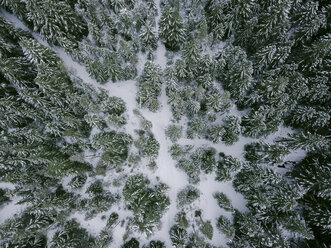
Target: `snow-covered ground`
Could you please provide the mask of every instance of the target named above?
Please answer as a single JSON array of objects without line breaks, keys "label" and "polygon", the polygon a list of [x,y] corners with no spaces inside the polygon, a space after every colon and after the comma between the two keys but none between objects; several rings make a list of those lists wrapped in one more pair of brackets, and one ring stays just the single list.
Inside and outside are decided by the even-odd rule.
[{"label": "snow-covered ground", "polygon": [[[161,182],[166,183],[169,187],[168,193],[171,201],[171,205],[163,217],[161,229],[148,239],[158,239],[165,242],[167,247],[171,247],[171,243],[168,232],[171,226],[175,223],[174,218],[176,213],[178,212],[176,200],[178,192],[188,184],[187,175],[175,166],[175,162],[171,157],[168,151],[172,144],[165,134],[165,130],[172,122],[172,115],[171,110],[167,102],[167,97],[165,93],[165,82],[162,87],[162,93],[160,99],[162,106],[158,112],[154,113],[144,109],[140,110],[141,114],[153,124],[152,131],[160,145],[159,155],[156,161],[158,166],[157,171],[152,171],[145,166],[140,166],[136,172],[144,173],[152,182],[158,177]],[[49,46],[37,33],[32,34],[41,43],[53,49],[62,60],[69,72],[86,83],[107,90],[110,96],[114,96],[122,98],[126,103],[128,119],[128,123],[125,131],[134,136],[134,130],[139,128],[139,119],[132,111],[139,108],[136,100],[137,86],[135,81],[131,80],[114,83],[110,82],[102,85],[98,83],[90,77],[84,66],[73,60],[62,48]],[[217,191],[225,193],[232,202],[234,207],[240,211],[246,211],[246,202],[242,195],[236,192],[233,187],[231,182],[218,182],[214,180],[215,176],[212,174],[202,176],[201,181],[197,186],[201,193],[199,200],[195,203],[198,207],[203,210],[203,218],[211,221],[214,227],[214,232],[212,244],[225,246],[227,241],[224,235],[216,229],[216,219],[221,215],[231,218],[231,214],[218,207],[213,195]],[[183,138],[179,140],[179,144],[184,145],[189,144],[198,147],[204,145],[216,148],[217,152],[222,152],[243,160],[243,147],[255,139],[240,137],[240,140],[232,146],[227,146],[221,143],[216,144],[204,139],[194,139],[192,140]],[[101,214],[90,220],[85,220],[82,213],[76,213],[71,216],[77,218],[81,225],[87,229],[91,234],[96,235],[105,227],[106,220],[101,219]],[[25,205],[16,205],[17,200],[16,198],[8,204],[4,205],[0,210],[0,224],[6,219],[23,210]],[[125,232],[125,226],[117,225],[113,230],[113,241],[110,247],[119,247],[123,242],[123,236]],[[155,63],[159,64],[163,70],[166,67],[165,47],[160,42],[156,54]],[[124,204],[115,204],[104,216],[116,211],[120,216],[120,220],[124,219],[130,215],[129,211],[124,209]],[[27,27],[14,16],[2,10],[1,13],[7,20],[13,22],[15,26],[27,30]],[[265,139],[265,141],[270,142],[276,137],[284,136],[292,130],[283,128],[281,130]],[[139,76],[146,61],[146,56],[143,54],[138,54],[138,74]],[[298,152],[289,155],[290,160],[296,160],[300,159],[304,156],[304,152]],[[138,238],[143,244],[147,242],[146,238],[137,234],[132,236]],[[160,1],[156,1],[159,15],[156,19],[156,23],[158,23],[161,11],[159,6]],[[14,186],[0,184],[0,187],[6,187],[11,188]]]}]

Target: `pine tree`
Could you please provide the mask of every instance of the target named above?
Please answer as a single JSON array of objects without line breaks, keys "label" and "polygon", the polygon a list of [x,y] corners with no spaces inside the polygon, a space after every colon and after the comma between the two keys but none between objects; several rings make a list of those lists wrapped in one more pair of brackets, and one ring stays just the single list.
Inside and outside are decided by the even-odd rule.
[{"label": "pine tree", "polygon": [[252,62],[247,59],[247,55],[241,48],[237,47],[229,47],[222,51],[218,57],[218,61],[222,64],[223,69],[220,74],[220,80],[223,84],[225,89],[230,90],[231,96],[237,99],[244,94],[251,85],[253,78],[252,76],[253,72],[253,66]]},{"label": "pine tree", "polygon": [[243,127],[243,134],[244,134],[251,137],[260,137],[266,134],[267,126],[266,128],[265,117],[260,111],[260,113],[257,111],[251,112],[242,118],[241,126]]},{"label": "pine tree", "polygon": [[52,240],[51,245],[52,248],[65,247],[69,247],[74,246],[78,248],[80,247],[84,247],[84,243],[85,244],[93,245],[94,239],[87,233],[86,229],[80,227],[79,223],[75,220],[77,219],[72,219],[72,220],[65,222],[64,226],[61,228],[62,230],[56,232]]},{"label": "pine tree", "polygon": [[26,1],[27,17],[27,21],[31,21],[34,26],[34,30],[40,32],[41,35],[48,40],[57,43],[57,37],[66,37],[72,40],[79,40],[85,35],[87,30],[87,26],[84,20],[79,16],[75,12],[65,1],[61,1],[55,2],[50,0],[42,1],[33,1],[30,0]]},{"label": "pine tree", "polygon": [[131,228],[143,233],[149,237],[153,232],[159,225],[160,220],[163,214],[170,204],[169,198],[166,196],[167,186],[163,184],[159,184],[152,187],[150,185],[150,181],[141,174],[140,174],[129,177],[127,180],[124,188],[123,189],[123,195],[126,202],[130,210],[132,210],[134,215],[133,219],[131,219]]},{"label": "pine tree", "polygon": [[202,233],[210,240],[212,240],[213,236],[213,227],[211,223],[211,221],[204,221],[201,225],[199,229],[201,232]]},{"label": "pine tree", "polygon": [[225,144],[230,145],[231,145],[238,141],[239,139],[239,135],[241,132],[241,128],[240,123],[241,125],[241,120],[239,117],[235,116],[228,116],[222,121],[224,121],[224,125],[223,127],[225,131],[223,135],[221,137]]},{"label": "pine tree", "polygon": [[153,30],[151,26],[147,24],[142,28],[140,36],[139,36],[141,40],[141,47],[142,51],[152,51],[156,49],[157,47],[157,39],[156,34]]},{"label": "pine tree", "polygon": [[125,244],[120,247],[122,248],[138,248],[140,247],[139,242],[137,239],[133,238],[130,239],[130,240],[124,243]]},{"label": "pine tree", "polygon": [[218,192],[214,194],[214,197],[217,201],[219,207],[225,209],[227,211],[231,211],[231,213],[234,209],[231,202],[225,194],[221,192],[222,193]]},{"label": "pine tree", "polygon": [[326,18],[327,18],[324,8],[319,6],[321,4],[318,2],[306,2],[299,5],[297,13],[294,18],[297,29],[295,33],[296,42],[303,42],[307,40],[311,40],[312,37],[317,34],[320,28],[324,28],[327,22]]},{"label": "pine tree", "polygon": [[327,126],[330,120],[330,114],[327,110],[323,108],[321,109],[315,108],[311,106],[298,105],[297,107],[293,109],[293,110],[290,117],[289,115],[289,120],[292,125],[296,127],[301,127],[310,130],[322,129]]},{"label": "pine tree", "polygon": [[30,61],[31,62],[38,66],[42,64],[46,64],[50,66],[58,66],[60,65],[60,61],[53,51],[45,47],[33,39],[22,38],[20,42],[21,48],[22,46],[23,51],[26,56]]},{"label": "pine tree", "polygon": [[330,54],[331,50],[331,35],[329,34],[321,37],[313,42],[308,46],[304,47],[301,53],[297,55],[297,60],[300,66],[303,70],[308,70],[310,71],[316,68],[320,65],[326,60],[327,62],[327,55]]},{"label": "pine tree", "polygon": [[182,127],[180,126],[173,125],[169,125],[166,131],[167,136],[169,137],[172,142],[176,142],[177,140],[181,138],[182,134]]},{"label": "pine tree", "polygon": [[178,193],[177,198],[177,200],[178,206],[182,208],[193,203],[196,199],[198,199],[200,195],[200,191],[196,188],[190,185],[188,185]]},{"label": "pine tree", "polygon": [[253,163],[266,163],[273,164],[282,163],[283,161],[284,156],[288,155],[290,153],[287,147],[285,146],[275,145],[271,145],[264,143],[258,142],[255,142],[245,145],[245,159]]},{"label": "pine tree", "polygon": [[200,57],[201,50],[202,50],[200,45],[195,41],[197,40],[192,39],[185,44],[183,51],[183,56],[187,65],[189,68],[190,69],[199,61]]},{"label": "pine tree", "polygon": [[326,149],[328,149],[330,145],[330,141],[329,138],[315,133],[305,132],[301,132],[303,133],[297,133],[289,134],[289,138],[281,138],[276,141],[284,144],[290,149],[303,149],[307,151],[318,151]]},{"label": "pine tree", "polygon": [[153,111],[157,111],[159,108],[159,103],[157,99],[161,92],[161,86],[163,82],[162,74],[160,66],[157,65],[151,62],[147,61],[144,67],[144,68],[143,72],[138,81],[139,83],[139,91],[136,99],[138,103],[141,107],[146,107],[150,110]]},{"label": "pine tree", "polygon": [[294,236],[304,238],[309,240],[310,239],[314,239],[314,237],[313,233],[306,224],[304,220],[299,217],[301,216],[291,216],[291,217],[287,219],[285,223],[283,223],[284,228],[294,234]]},{"label": "pine tree", "polygon": [[235,230],[230,221],[231,220],[229,220],[223,216],[221,216],[218,218],[217,225],[218,229],[220,229],[228,238],[232,239],[234,237],[235,231]]},{"label": "pine tree", "polygon": [[177,248],[184,247],[185,244],[187,239],[187,231],[184,229],[176,225],[175,225],[173,226],[172,226],[169,232],[170,238],[172,242],[173,246]]},{"label": "pine tree", "polygon": [[159,22],[159,32],[160,36],[164,41],[167,48],[173,50],[177,50],[185,39],[185,31],[183,22],[179,12],[168,5],[166,5],[163,10],[162,13],[161,18]]}]

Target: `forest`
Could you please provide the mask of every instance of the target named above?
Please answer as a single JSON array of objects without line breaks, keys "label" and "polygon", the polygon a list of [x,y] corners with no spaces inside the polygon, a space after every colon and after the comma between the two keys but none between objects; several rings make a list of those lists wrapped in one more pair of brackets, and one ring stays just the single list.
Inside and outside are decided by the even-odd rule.
[{"label": "forest", "polygon": [[327,0],[0,0],[0,248],[270,248],[331,248],[331,93],[331,2]]}]

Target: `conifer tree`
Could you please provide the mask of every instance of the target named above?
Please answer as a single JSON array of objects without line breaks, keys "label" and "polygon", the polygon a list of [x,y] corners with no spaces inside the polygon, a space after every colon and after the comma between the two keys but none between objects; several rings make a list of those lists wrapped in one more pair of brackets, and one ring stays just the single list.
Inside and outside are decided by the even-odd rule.
[{"label": "conifer tree", "polygon": [[141,47],[142,51],[152,51],[156,49],[157,47],[157,39],[156,35],[151,26],[147,24],[142,29],[140,35],[141,43]]},{"label": "conifer tree", "polygon": [[253,72],[253,67],[252,62],[247,59],[247,55],[241,48],[237,47],[229,47],[222,51],[218,58],[219,62],[223,68],[220,72],[219,77],[225,88],[229,90],[231,94],[231,96],[237,99],[244,94],[251,85],[253,78],[252,76]]},{"label": "conifer tree", "polygon": [[162,74],[160,66],[157,65],[149,61],[147,61],[144,67],[144,68],[143,72],[138,81],[139,83],[139,91],[136,99],[138,103],[141,107],[146,107],[150,110],[153,111],[157,111],[159,108],[159,103],[157,99],[161,92],[161,86],[163,82]]},{"label": "conifer tree", "polygon": [[170,238],[174,247],[178,248],[183,247],[186,242],[187,236],[187,232],[186,230],[182,228],[177,225],[173,225],[175,226],[172,226],[169,232]]},{"label": "conifer tree", "polygon": [[73,40],[79,40],[85,35],[87,30],[87,26],[84,20],[79,16],[75,12],[67,2],[63,1],[59,1],[55,2],[50,0],[44,1],[33,1],[29,0],[26,1],[27,15],[27,21],[32,22],[34,26],[34,30],[39,32],[44,38],[56,43],[57,43],[57,37],[66,37]]},{"label": "conifer tree", "polygon": [[163,10],[162,13],[161,18],[159,22],[159,34],[162,39],[163,39],[165,44],[168,49],[175,50],[179,49],[179,48],[181,44],[185,39],[185,31],[183,22],[181,17],[178,11],[168,5],[166,5]]},{"label": "conifer tree", "polygon": [[302,149],[308,151],[317,151],[321,150],[328,149],[330,145],[330,141],[329,138],[315,133],[305,132],[301,132],[303,133],[297,133],[289,134],[289,137],[285,138],[281,138],[276,141],[284,144],[290,149]]}]

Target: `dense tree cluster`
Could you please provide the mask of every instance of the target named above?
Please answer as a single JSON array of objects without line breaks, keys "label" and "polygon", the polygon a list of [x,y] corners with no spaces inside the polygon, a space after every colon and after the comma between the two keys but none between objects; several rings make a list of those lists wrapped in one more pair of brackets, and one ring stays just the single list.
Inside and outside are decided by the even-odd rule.
[{"label": "dense tree cluster", "polygon": [[170,204],[169,199],[166,194],[167,190],[167,186],[161,183],[153,186],[149,186],[150,182],[147,178],[140,174],[139,174],[128,178],[128,179],[123,190],[123,195],[129,209],[133,212],[134,216],[131,220],[131,224],[130,228],[135,229],[143,233],[148,236],[152,234],[154,230],[160,226],[160,220],[163,214]]},{"label": "dense tree cluster", "polygon": [[[88,176],[94,174],[94,168],[79,155],[86,149],[103,149],[102,161],[112,165],[118,165],[126,159],[131,138],[127,135],[104,131],[96,135],[90,141],[90,132],[93,127],[105,131],[113,126],[106,118],[122,118],[126,108],[124,102],[115,97],[111,98],[103,91],[97,91],[81,82],[68,76],[61,61],[53,52],[33,39],[26,33],[19,29],[15,29],[11,24],[0,18],[1,38],[6,46],[1,49],[0,65],[1,91],[0,96],[1,116],[0,127],[1,137],[0,141],[1,181],[14,183],[16,188],[7,194],[19,196],[19,204],[29,204],[23,213],[14,218],[10,219],[1,226],[1,246],[42,247],[46,244],[45,230],[53,226],[57,229],[57,225],[64,225],[64,229],[68,228],[68,236],[64,231],[55,236],[53,242],[55,247],[61,247],[70,246],[71,242],[82,242],[78,244],[71,244],[76,247],[87,243],[83,240],[76,241],[75,235],[82,235],[86,238],[85,231],[81,234],[77,222],[64,223],[73,211],[86,210],[87,216],[91,217],[97,213],[106,211],[116,201],[117,196],[103,190],[100,182],[96,182],[88,187],[87,191],[89,198],[84,199],[75,192],[70,192],[62,186],[62,177],[73,176],[68,185],[73,191],[78,190],[85,184]],[[9,200],[6,193],[1,195],[1,202]],[[23,229],[26,235],[21,235]]]},{"label": "dense tree cluster", "polygon": [[[8,203],[22,205],[22,211],[0,224],[0,247],[112,247],[112,230],[119,224],[127,230],[119,246],[127,248],[165,248],[167,242],[175,247],[214,247],[216,237],[221,231],[227,238],[227,247],[330,247],[331,183],[330,158],[331,4],[325,0],[290,0],[276,1],[254,0],[46,0],[0,0],[0,181],[11,186],[0,188],[0,207],[6,207]],[[147,108],[152,115],[162,109],[160,98],[164,88],[173,119],[162,131],[170,140],[169,152],[177,168],[187,173],[188,184],[174,194],[177,213],[168,227],[168,240],[149,240],[154,232],[161,228],[161,219],[171,204],[167,191],[173,185],[165,185],[152,173],[153,179],[142,174],[147,166],[156,172],[159,153],[163,145],[152,130],[159,130],[137,110],[133,111],[140,127],[125,128],[136,124],[133,119],[127,120],[125,100],[115,97],[110,97],[107,90],[93,88],[82,81],[79,74],[66,69],[56,52],[60,55],[64,52],[84,66],[90,77],[101,83],[135,80],[137,88],[135,103],[139,108]],[[231,197],[221,187],[210,193],[222,214],[211,220],[205,217],[203,210],[199,209],[200,195],[204,197],[199,182],[210,176],[215,178],[217,184],[224,185],[232,181],[235,190],[246,198],[248,211],[240,212]],[[77,212],[82,214],[86,221],[100,217],[104,224],[102,231],[93,237],[74,216]],[[243,149],[242,159],[231,155],[232,149]],[[110,209],[116,204],[125,206],[117,213]],[[5,20],[16,17],[22,21],[11,24]],[[141,244],[140,234],[145,235],[147,242]],[[122,216],[124,211],[130,211],[130,217]],[[223,151],[217,148],[235,145]],[[303,158],[289,161],[295,155]],[[158,61],[164,53],[166,61]],[[14,26],[26,26],[25,31]]]},{"label": "dense tree cluster", "polygon": [[148,61],[144,64],[144,69],[142,74],[138,80],[139,91],[136,99],[140,107],[145,107],[154,112],[160,108],[160,104],[158,98],[161,93],[161,89],[163,81],[161,67],[152,62]]}]

